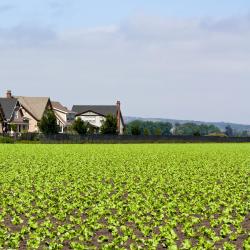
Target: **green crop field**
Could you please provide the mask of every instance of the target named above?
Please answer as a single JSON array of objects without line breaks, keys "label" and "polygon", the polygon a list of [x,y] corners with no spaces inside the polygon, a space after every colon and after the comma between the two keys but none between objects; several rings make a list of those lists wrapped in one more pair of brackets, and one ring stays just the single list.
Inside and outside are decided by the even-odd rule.
[{"label": "green crop field", "polygon": [[112,145],[2,145],[0,147],[0,249],[171,249],[250,249],[250,144],[222,144]]}]

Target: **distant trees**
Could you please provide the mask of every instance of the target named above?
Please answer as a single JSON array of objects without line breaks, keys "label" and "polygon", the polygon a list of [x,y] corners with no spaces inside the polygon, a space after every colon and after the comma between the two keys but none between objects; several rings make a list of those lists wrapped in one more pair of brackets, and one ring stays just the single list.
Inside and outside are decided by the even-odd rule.
[{"label": "distant trees", "polygon": [[[134,122],[132,125],[131,123],[130,132],[132,135],[141,135],[141,131],[140,124],[138,122]],[[147,130],[148,136],[149,134]]]},{"label": "distant trees", "polygon": [[244,130],[240,132],[238,132],[237,136],[243,137],[247,137],[250,136],[250,131]]},{"label": "distant trees", "polygon": [[136,120],[132,122],[131,122],[126,125],[126,134],[137,135],[169,135],[171,134],[172,124],[167,122],[160,122],[144,121]]},{"label": "distant trees", "polygon": [[229,125],[227,125],[225,129],[225,134],[230,137],[234,135],[234,132],[231,126]]},{"label": "distant trees", "polygon": [[87,133],[88,128],[88,124],[85,122],[79,117],[73,122],[72,127],[72,129],[80,135],[86,135]]},{"label": "distant trees", "polygon": [[144,128],[143,134],[146,136],[148,136],[150,134],[148,128]]},{"label": "distant trees", "polygon": [[100,129],[101,134],[106,134],[113,135],[118,134],[117,127],[117,120],[116,116],[112,115],[113,114],[108,114],[106,117],[106,118],[103,123]]},{"label": "distant trees", "polygon": [[162,132],[160,127],[157,127],[154,132],[154,136],[155,135],[159,136],[162,135]]},{"label": "distant trees", "polygon": [[208,135],[214,133],[219,133],[221,132],[219,128],[213,125],[201,124],[200,125],[193,123],[186,123],[184,124],[176,124],[174,130],[174,134],[177,135],[188,135],[199,136],[203,136]]}]

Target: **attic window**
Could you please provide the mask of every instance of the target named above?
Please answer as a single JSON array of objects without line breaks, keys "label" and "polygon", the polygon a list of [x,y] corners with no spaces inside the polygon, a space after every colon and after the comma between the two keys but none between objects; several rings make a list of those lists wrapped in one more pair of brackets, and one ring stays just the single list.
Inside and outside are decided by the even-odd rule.
[{"label": "attic window", "polygon": [[18,119],[18,111],[15,111],[14,114],[14,119]]}]

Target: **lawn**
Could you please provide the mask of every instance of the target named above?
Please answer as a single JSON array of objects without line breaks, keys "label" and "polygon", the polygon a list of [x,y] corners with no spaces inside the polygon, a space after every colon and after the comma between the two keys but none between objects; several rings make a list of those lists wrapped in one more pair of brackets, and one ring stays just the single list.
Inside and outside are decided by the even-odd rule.
[{"label": "lawn", "polygon": [[0,145],[0,249],[46,249],[200,249],[250,249],[250,144],[177,144],[133,145]]}]

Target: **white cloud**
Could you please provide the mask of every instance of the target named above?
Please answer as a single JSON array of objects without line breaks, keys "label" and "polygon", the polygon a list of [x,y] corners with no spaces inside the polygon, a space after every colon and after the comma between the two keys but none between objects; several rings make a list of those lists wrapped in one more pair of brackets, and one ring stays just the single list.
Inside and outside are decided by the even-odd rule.
[{"label": "white cloud", "polygon": [[4,47],[8,47],[12,46],[16,47],[35,47],[46,44],[47,43],[53,41],[51,40],[55,40],[57,35],[56,32],[46,27],[32,26],[28,25],[20,25],[18,26],[7,29],[8,28],[1,29],[0,27],[0,46]]},{"label": "white cloud", "polygon": [[[47,28],[30,29],[20,28],[7,31],[0,30],[0,91],[11,88],[18,94],[48,95],[69,105],[76,104],[90,104],[113,103],[119,98],[124,105],[124,114],[207,120],[221,120],[250,123],[250,114],[248,96],[250,89],[250,72],[249,68],[250,62],[250,24],[248,16],[220,20],[208,19],[185,19],[179,20],[143,15],[132,17],[118,25],[90,29],[72,30],[56,33]],[[8,47],[11,40],[12,46]],[[21,41],[22,47],[18,46]]]}]

